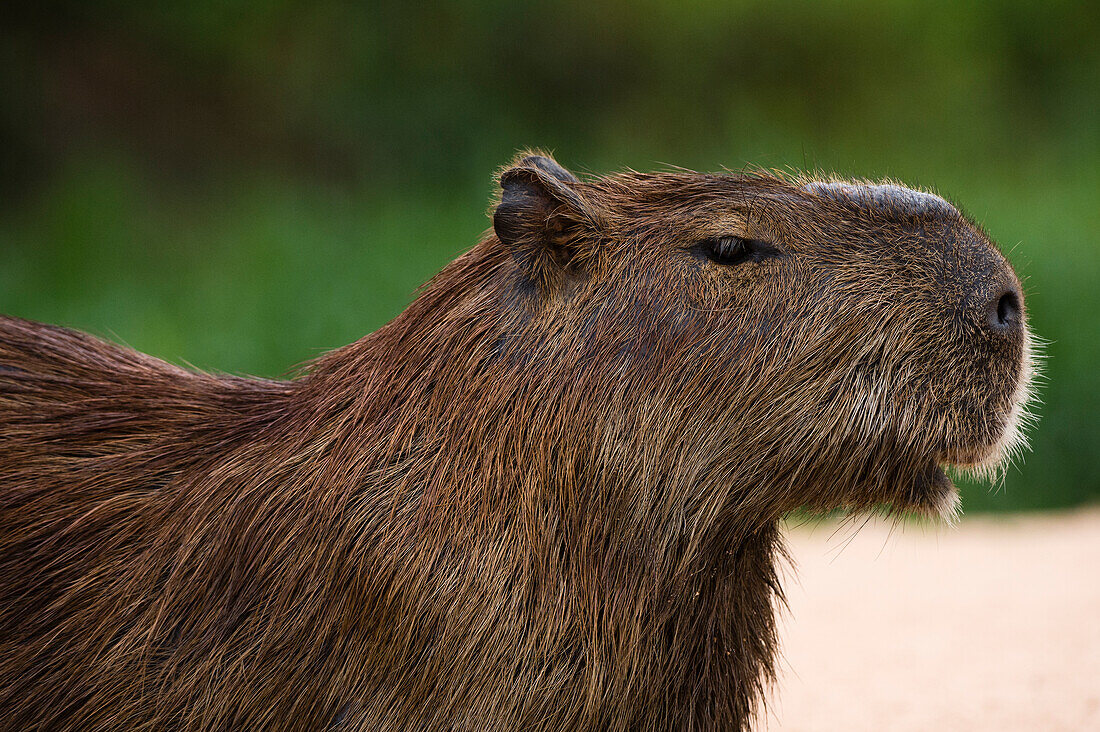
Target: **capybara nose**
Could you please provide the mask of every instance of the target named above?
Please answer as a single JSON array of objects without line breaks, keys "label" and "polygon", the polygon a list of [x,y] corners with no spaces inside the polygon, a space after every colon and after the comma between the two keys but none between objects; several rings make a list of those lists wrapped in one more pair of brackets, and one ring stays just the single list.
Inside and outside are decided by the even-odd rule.
[{"label": "capybara nose", "polygon": [[986,305],[986,321],[989,328],[992,332],[1007,336],[1011,336],[1019,331],[1022,325],[1020,293],[1015,284],[999,289]]}]

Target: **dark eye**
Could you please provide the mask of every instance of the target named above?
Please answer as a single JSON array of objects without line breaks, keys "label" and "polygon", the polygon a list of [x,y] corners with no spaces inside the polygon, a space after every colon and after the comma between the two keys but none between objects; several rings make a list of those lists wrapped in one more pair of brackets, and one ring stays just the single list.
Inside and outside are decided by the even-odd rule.
[{"label": "dark eye", "polygon": [[709,259],[718,264],[728,266],[737,265],[750,260],[759,261],[766,257],[773,256],[779,253],[775,247],[763,241],[733,236],[722,236],[704,240],[697,245]]}]

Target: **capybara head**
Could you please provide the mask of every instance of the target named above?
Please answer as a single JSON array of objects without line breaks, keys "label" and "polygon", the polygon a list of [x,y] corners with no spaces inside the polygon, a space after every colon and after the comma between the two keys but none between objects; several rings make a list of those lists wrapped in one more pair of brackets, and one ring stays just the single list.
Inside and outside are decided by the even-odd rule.
[{"label": "capybara head", "polygon": [[958,500],[943,465],[996,471],[1019,447],[1031,372],[1031,345],[1020,282],[1006,259],[980,228],[940,197],[895,185],[787,178],[764,174],[632,173],[580,180],[543,155],[523,156],[499,177],[503,195],[493,217],[496,236],[515,262],[509,300],[524,314],[524,327],[506,347],[511,356],[546,366],[541,378],[570,381],[594,403],[607,404],[602,451],[643,473],[654,459],[683,479],[691,501],[716,513],[732,506],[773,516],[801,505],[821,509],[882,507],[951,516]]}]

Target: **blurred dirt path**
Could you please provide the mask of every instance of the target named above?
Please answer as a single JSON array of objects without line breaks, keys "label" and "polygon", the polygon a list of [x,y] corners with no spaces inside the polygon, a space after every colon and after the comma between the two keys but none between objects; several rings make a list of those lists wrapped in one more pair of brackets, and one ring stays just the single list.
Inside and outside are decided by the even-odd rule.
[{"label": "blurred dirt path", "polygon": [[1003,730],[1100,730],[1100,509],[1074,513],[964,518],[958,528],[892,524],[873,521],[862,527],[834,524],[790,528],[787,535],[797,569],[784,575],[790,610],[781,621],[782,653],[779,683],[770,696],[766,722],[759,729],[815,731]]}]

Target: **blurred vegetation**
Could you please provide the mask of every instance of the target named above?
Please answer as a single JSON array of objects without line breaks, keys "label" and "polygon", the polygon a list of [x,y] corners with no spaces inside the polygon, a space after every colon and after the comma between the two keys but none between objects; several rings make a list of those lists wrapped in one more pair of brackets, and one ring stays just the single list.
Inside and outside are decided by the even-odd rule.
[{"label": "blurred vegetation", "polygon": [[553,149],[563,163],[580,170],[651,169],[668,163],[707,170],[753,166],[824,170],[861,177],[889,176],[937,190],[960,203],[998,239],[1026,279],[1032,326],[1050,342],[1042,419],[1024,467],[1011,472],[1002,490],[965,486],[967,510],[1072,506],[1100,497],[1100,400],[1094,366],[1100,359],[1100,254],[1095,239],[1100,224],[1100,5],[1082,2],[864,0],[829,2],[616,0],[578,5],[477,0],[437,3],[270,0],[173,3],[107,0],[98,3],[46,2],[0,13],[0,311],[89,330],[177,362],[232,372],[272,375],[374,329],[403,309],[417,286],[484,231],[494,169],[525,145]]}]

